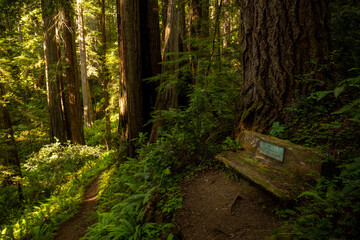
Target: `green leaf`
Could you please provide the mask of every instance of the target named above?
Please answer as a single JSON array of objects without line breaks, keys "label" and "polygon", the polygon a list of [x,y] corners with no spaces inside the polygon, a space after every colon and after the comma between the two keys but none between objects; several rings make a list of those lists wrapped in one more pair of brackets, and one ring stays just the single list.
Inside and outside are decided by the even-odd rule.
[{"label": "green leaf", "polygon": [[334,89],[334,95],[336,99],[344,90],[346,88],[343,86],[339,87],[338,87]]}]

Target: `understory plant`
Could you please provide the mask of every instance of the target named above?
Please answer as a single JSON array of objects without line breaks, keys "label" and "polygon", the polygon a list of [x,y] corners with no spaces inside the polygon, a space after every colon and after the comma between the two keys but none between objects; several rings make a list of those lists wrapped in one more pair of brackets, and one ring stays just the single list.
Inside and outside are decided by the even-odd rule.
[{"label": "understory plant", "polygon": [[[38,153],[33,154],[25,166],[24,177],[22,180],[24,193],[27,203],[21,203],[21,210],[18,215],[12,219],[8,219],[7,223],[1,225],[0,235],[0,239],[50,239],[54,237],[55,231],[62,223],[74,215],[79,204],[82,199],[85,187],[102,171],[112,162],[114,154],[110,151],[105,151],[98,148],[70,144],[64,145],[55,143],[44,146]],[[6,198],[4,202],[9,202]],[[7,196],[1,196],[1,202],[2,198]]]}]

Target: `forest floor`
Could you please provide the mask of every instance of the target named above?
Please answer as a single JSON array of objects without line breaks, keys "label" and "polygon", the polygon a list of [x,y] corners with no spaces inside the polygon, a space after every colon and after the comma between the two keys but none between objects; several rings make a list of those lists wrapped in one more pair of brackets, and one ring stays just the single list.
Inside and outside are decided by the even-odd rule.
[{"label": "forest floor", "polygon": [[95,220],[91,218],[92,213],[96,210],[96,206],[98,198],[97,194],[101,173],[86,190],[84,194],[84,199],[79,207],[78,213],[71,219],[62,224],[54,240],[77,240],[84,236],[86,232],[88,226],[92,225]]},{"label": "forest floor", "polygon": [[201,240],[252,239],[263,239],[270,235],[275,229],[281,225],[281,219],[275,214],[275,210],[281,207],[279,202],[267,193],[243,179],[236,181],[227,177],[225,172],[218,170],[209,170],[198,175],[192,180],[182,186],[182,192],[184,196],[183,205],[181,209],[175,214],[175,225],[178,227],[179,239],[194,240]]},{"label": "forest floor", "polygon": [[[184,197],[182,208],[176,212],[174,224],[177,228],[178,235],[176,239],[195,240],[204,240],[249,239],[254,240],[259,239],[263,239],[270,235],[275,229],[281,225],[281,220],[275,213],[275,209],[281,208],[279,202],[267,193],[243,179],[236,181],[227,177],[226,173],[220,170],[208,170],[199,174],[190,181],[182,184],[182,193]],[[92,213],[96,207],[98,183],[100,176],[87,188],[84,195],[84,199],[80,206],[79,211],[73,218],[65,222],[60,228],[55,240],[77,240],[84,236],[87,228],[94,222],[90,220]]]}]

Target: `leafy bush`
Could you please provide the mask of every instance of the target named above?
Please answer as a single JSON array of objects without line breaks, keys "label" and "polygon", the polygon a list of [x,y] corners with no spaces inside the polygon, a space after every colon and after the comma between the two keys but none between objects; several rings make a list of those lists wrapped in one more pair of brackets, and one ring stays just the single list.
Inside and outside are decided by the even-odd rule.
[{"label": "leafy bush", "polygon": [[360,234],[360,222],[359,218],[360,210],[360,158],[358,157],[349,162],[340,166],[342,170],[341,174],[333,179],[320,179],[318,184],[312,191],[304,192],[297,198],[301,205],[296,209],[297,217],[291,223],[291,227],[296,237],[300,239],[356,239]]},{"label": "leafy bush", "polygon": [[26,178],[31,186],[36,189],[42,189],[46,190],[50,193],[54,191],[57,186],[68,180],[73,173],[85,164],[92,165],[93,161],[99,158],[101,152],[101,148],[96,148],[80,145],[67,144],[63,145],[58,142],[57,143],[46,145],[38,152],[32,155],[24,166],[26,170]]}]

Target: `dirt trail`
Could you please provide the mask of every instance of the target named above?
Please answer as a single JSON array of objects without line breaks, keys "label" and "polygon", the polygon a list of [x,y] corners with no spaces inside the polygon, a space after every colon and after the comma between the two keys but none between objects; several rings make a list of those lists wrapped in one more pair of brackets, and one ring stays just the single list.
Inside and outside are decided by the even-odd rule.
[{"label": "dirt trail", "polygon": [[184,185],[182,189],[184,196],[183,207],[175,214],[175,224],[178,229],[178,233],[177,239],[194,240],[203,240],[207,239],[211,240],[242,239],[263,239],[271,234],[273,230],[281,224],[280,220],[276,215],[273,210],[278,207],[278,202],[265,192],[242,179],[238,182],[228,178],[225,173],[219,170],[210,170],[200,174],[191,181]]},{"label": "dirt trail", "polygon": [[97,194],[98,187],[99,181],[101,174],[100,174],[87,189],[84,194],[84,199],[79,207],[79,212],[71,219],[62,224],[58,232],[58,233],[54,239],[57,240],[77,240],[84,236],[88,226],[94,223],[88,220],[92,212],[95,211],[96,203],[98,199]]}]

